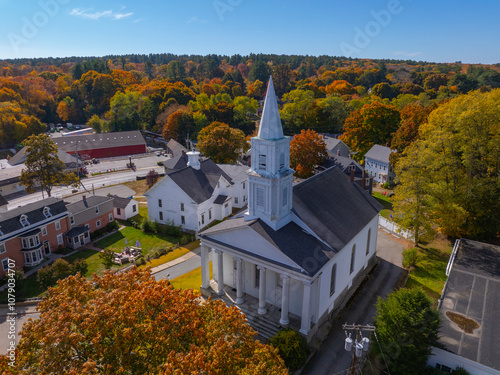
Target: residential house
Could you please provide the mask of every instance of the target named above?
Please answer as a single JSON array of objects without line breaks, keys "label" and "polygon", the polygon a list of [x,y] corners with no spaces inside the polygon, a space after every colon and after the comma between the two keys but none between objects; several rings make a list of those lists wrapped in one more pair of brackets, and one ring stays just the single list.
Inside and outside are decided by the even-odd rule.
[{"label": "residential house", "polygon": [[428,364],[450,374],[458,367],[462,367],[472,375],[500,375],[500,330],[498,322],[498,313],[500,309],[500,246],[493,245],[465,239],[456,240],[446,271],[448,277],[438,305],[442,324],[439,334],[440,348],[434,347]]},{"label": "residential house", "polygon": [[[290,138],[284,136],[272,80],[269,83],[260,128],[257,136],[251,139],[251,168],[248,172],[248,209],[200,233],[201,249],[202,293],[206,295],[223,295],[235,291],[235,303],[250,310],[255,315],[267,321],[273,318],[272,311],[279,311],[281,326],[289,326],[292,319],[298,319],[300,330],[310,341],[331,315],[338,311],[353,293],[376,262],[376,247],[378,228],[378,215],[381,205],[337,168],[332,168],[293,186],[293,170],[289,168],[290,148]],[[213,260],[213,281],[209,276],[209,259]],[[245,303],[250,300],[256,300],[255,306],[251,303]]]},{"label": "residential house", "polygon": [[187,167],[188,159],[188,157],[185,152],[182,152],[165,161],[163,165],[166,171],[179,170],[184,168]]},{"label": "residential house", "polygon": [[139,203],[132,198],[124,198],[116,196],[113,196],[113,203],[114,211],[113,209],[115,219],[127,220],[132,217],[139,213]]},{"label": "residential house", "polygon": [[324,141],[326,145],[327,152],[329,156],[336,156],[349,157],[351,152],[349,148],[344,142],[337,138],[332,137],[327,135],[322,135]]},{"label": "residential house", "polygon": [[374,145],[365,155],[365,171],[377,182],[381,184],[388,182],[392,184],[394,182],[395,174],[393,168],[390,163],[389,156],[392,152],[390,148],[385,146],[378,145]]},{"label": "residential house", "polygon": [[338,155],[334,155],[328,157],[321,165],[317,166],[316,171],[318,172],[323,171],[329,168],[336,167],[340,169],[344,173],[350,177],[351,181],[356,183],[365,190],[371,195],[373,188],[373,177],[366,173],[362,166],[353,159],[346,157]]},{"label": "residential house", "polygon": [[184,155],[188,150],[181,144],[175,140],[174,139],[170,139],[167,144],[167,149],[168,153],[172,154],[172,157],[176,157],[180,155]]},{"label": "residential house", "polygon": [[233,207],[238,208],[243,208],[247,204],[248,200],[247,177],[246,173],[249,168],[248,166],[232,164],[217,164],[231,179],[233,183],[232,187],[232,191],[231,195],[233,199]]},{"label": "residential house", "polygon": [[210,159],[199,161],[199,151],[186,152],[188,159],[187,167],[181,169],[166,171],[166,175],[145,193],[148,203],[148,212],[150,220],[163,224],[180,225],[186,230],[197,231],[203,228],[215,220],[221,220],[231,214],[233,206],[232,191],[233,182],[227,174]]},{"label": "residential house", "polygon": [[90,234],[99,229],[103,228],[109,223],[114,221],[113,207],[113,197],[106,197],[93,195],[88,197],[84,194],[81,200],[67,205],[68,217],[68,226],[69,230],[65,234],[68,246],[75,249],[85,245],[90,242]]},{"label": "residential house", "polygon": [[41,263],[44,257],[57,250],[58,246],[64,246],[64,241],[63,234],[68,230],[67,219],[68,214],[67,209],[63,201],[56,198],[49,198],[32,203],[4,212],[0,213],[0,260],[2,264],[0,268],[0,277],[4,277],[8,267],[9,259],[14,260],[16,268],[35,266]]}]

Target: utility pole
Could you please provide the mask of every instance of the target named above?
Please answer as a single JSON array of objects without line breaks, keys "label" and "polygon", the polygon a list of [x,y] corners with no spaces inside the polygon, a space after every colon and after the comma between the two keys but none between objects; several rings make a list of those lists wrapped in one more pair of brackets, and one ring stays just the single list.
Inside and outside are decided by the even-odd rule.
[{"label": "utility pole", "polygon": [[345,350],[350,352],[352,348],[353,341],[351,338],[351,332],[347,331],[353,331],[357,334],[354,342],[354,346],[353,355],[350,368],[350,375],[356,375],[356,368],[361,366],[362,362],[361,361],[363,353],[368,351],[369,343],[369,337],[363,337],[363,332],[374,332],[376,327],[369,325],[361,325],[355,324],[349,325],[345,323],[342,328],[344,329],[346,335],[345,344]]}]

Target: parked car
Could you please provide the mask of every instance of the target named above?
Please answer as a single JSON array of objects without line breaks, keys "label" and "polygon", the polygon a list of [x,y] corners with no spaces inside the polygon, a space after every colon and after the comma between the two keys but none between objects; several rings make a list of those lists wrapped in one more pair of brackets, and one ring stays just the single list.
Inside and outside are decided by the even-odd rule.
[{"label": "parked car", "polygon": [[156,151],[156,156],[159,157],[163,154],[159,151],[157,153]]}]

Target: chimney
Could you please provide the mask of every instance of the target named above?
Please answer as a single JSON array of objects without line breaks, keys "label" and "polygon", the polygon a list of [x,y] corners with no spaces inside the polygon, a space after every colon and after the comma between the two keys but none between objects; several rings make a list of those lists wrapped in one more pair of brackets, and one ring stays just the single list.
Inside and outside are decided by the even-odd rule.
[{"label": "chimney", "polygon": [[364,190],[365,188],[365,171],[363,168],[362,173],[362,186]]},{"label": "chimney", "polygon": [[355,172],[354,168],[351,168],[350,173],[350,181],[353,182],[354,182]]},{"label": "chimney", "polygon": [[340,156],[340,150],[337,150],[337,156]]},{"label": "chimney", "polygon": [[82,198],[83,202],[85,206],[85,207],[89,207],[88,206],[86,198],[86,195],[83,195]]},{"label": "chimney", "polygon": [[185,154],[185,151],[183,149],[182,151],[182,156],[186,155]]},{"label": "chimney", "polygon": [[201,169],[200,168],[199,158],[200,152],[196,151],[191,151],[186,153],[188,157],[188,161],[187,165],[197,170]]}]

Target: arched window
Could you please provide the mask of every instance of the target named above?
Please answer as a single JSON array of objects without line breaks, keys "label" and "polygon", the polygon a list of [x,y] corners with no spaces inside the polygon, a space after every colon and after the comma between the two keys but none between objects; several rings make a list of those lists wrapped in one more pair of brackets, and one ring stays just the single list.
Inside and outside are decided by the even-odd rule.
[{"label": "arched window", "polygon": [[28,221],[28,220],[27,216],[23,214],[20,218],[20,222],[23,227],[29,226],[31,224]]},{"label": "arched window", "polygon": [[371,227],[368,232],[367,238],[366,251],[366,255],[368,255],[370,251],[370,245],[371,231]]},{"label": "arched window", "polygon": [[336,275],[336,265],[335,263],[332,267],[331,273],[330,290],[330,296],[331,296],[335,293]]},{"label": "arched window", "polygon": [[49,207],[45,206],[47,207],[44,207],[43,212],[44,216],[47,218],[51,217],[52,215],[50,212],[50,211]]},{"label": "arched window", "polygon": [[355,257],[356,245],[354,244],[352,248],[351,257],[350,270],[350,274],[352,273],[354,269]]}]

